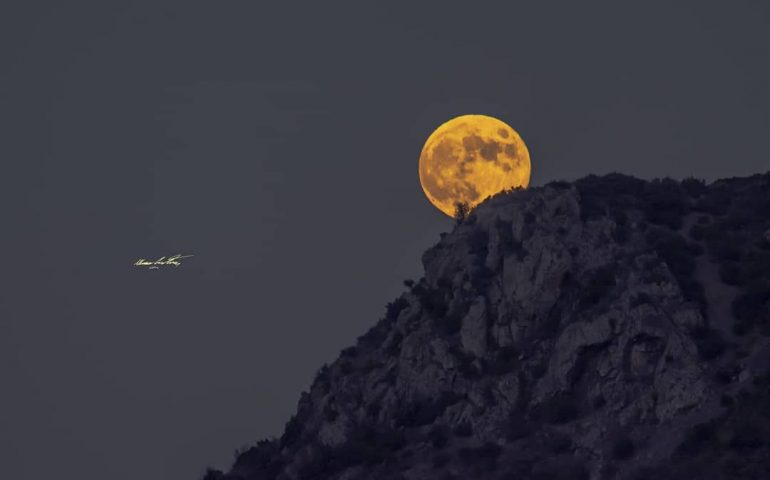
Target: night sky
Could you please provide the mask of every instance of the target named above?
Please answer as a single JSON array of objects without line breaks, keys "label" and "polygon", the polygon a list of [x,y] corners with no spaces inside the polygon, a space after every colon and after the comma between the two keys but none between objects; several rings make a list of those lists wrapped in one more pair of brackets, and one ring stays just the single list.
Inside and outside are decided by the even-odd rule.
[{"label": "night sky", "polygon": [[[417,176],[417,160],[424,140],[437,125],[459,114],[480,113],[502,118],[522,135],[532,155],[532,184],[616,171],[646,178],[696,176],[707,180],[767,171],[770,130],[770,3],[757,1],[625,2],[290,2],[66,2],[49,0],[0,6],[0,248],[0,477],[17,480],[195,480],[207,464],[227,468],[236,448],[279,433],[318,369],[384,315],[384,306],[404,289],[402,280],[421,277],[420,256],[452,223],[425,199]],[[151,271],[133,266],[137,258],[194,253],[180,268]]]}]

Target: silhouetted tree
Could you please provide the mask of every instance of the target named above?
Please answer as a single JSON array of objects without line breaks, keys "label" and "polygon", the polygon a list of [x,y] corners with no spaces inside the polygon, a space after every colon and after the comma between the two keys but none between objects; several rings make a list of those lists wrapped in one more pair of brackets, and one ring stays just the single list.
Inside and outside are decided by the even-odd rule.
[{"label": "silhouetted tree", "polygon": [[455,207],[455,212],[454,217],[456,220],[457,225],[466,219],[470,211],[470,205],[466,202],[456,202]]},{"label": "silhouetted tree", "polygon": [[207,468],[207,469],[204,475],[201,480],[220,480],[223,476],[224,475],[221,471],[211,468]]}]

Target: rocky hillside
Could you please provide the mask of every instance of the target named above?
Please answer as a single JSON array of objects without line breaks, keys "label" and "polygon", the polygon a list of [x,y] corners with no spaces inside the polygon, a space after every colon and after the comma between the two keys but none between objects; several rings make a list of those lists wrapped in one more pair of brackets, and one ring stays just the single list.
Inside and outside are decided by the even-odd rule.
[{"label": "rocky hillside", "polygon": [[229,474],[208,470],[205,480],[318,479],[680,479],[750,479],[770,477],[770,174],[722,180],[707,185],[697,180],[651,182],[614,174],[499,194],[483,203],[423,255],[424,277],[417,282],[405,281],[408,291],[387,306],[385,316],[332,364],[321,369],[280,439],[266,440],[239,454]]}]

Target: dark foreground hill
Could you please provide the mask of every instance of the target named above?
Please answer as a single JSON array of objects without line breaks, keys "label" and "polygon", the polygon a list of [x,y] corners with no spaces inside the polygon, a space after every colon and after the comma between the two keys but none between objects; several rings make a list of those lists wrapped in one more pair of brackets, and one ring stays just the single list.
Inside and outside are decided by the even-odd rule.
[{"label": "dark foreground hill", "polygon": [[330,365],[322,367],[280,439],[265,440],[240,454],[229,473],[208,471],[206,480],[317,479],[573,479],[770,479],[770,174],[722,180],[707,185],[696,180],[651,182],[614,174],[499,194],[483,203],[423,255],[424,277],[387,307],[385,317]]}]

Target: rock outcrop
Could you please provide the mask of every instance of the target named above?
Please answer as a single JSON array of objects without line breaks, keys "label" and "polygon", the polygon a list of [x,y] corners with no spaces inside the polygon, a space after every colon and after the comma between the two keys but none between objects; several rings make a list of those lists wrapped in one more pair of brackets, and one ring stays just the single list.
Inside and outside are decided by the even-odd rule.
[{"label": "rock outcrop", "polygon": [[[769,478],[756,473],[768,468],[770,409],[764,407],[770,326],[770,247],[766,239],[770,220],[770,175],[724,180],[709,185],[693,180],[648,182],[616,174],[502,193],[485,201],[423,255],[424,277],[388,306],[385,317],[332,364],[321,369],[280,439],[266,440],[241,454],[228,474],[210,471],[206,480],[307,479],[573,479],[656,478]],[[704,284],[702,268],[719,268],[720,281],[737,291],[728,318],[707,318],[710,295],[722,285]]]}]

